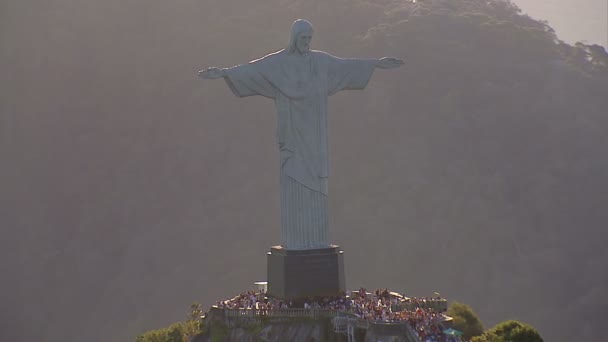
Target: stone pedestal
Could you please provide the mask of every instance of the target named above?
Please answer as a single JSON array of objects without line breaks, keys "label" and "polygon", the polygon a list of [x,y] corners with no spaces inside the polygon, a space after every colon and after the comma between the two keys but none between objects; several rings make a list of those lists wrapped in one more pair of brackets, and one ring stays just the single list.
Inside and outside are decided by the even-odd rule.
[{"label": "stone pedestal", "polygon": [[335,296],[345,291],[345,283],[343,253],[337,245],[331,245],[326,248],[305,250],[287,250],[280,246],[274,246],[267,254],[268,294],[275,297],[297,301],[304,298],[312,297]]}]

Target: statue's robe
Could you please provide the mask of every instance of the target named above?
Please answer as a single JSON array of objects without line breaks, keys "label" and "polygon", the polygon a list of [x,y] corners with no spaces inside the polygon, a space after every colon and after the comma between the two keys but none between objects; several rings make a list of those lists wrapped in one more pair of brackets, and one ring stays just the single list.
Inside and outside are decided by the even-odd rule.
[{"label": "statue's robe", "polygon": [[280,181],[282,245],[288,249],[302,249],[323,248],[328,246],[328,227],[327,206],[329,166],[328,155],[327,98],[340,90],[353,89],[363,89],[367,84],[374,70],[376,60],[368,59],[351,59],[339,58],[320,51],[311,51],[305,55],[289,54],[285,49],[249,63],[227,69],[225,80],[235,95],[241,97],[259,95],[274,99],[278,114],[277,135],[280,152]]}]

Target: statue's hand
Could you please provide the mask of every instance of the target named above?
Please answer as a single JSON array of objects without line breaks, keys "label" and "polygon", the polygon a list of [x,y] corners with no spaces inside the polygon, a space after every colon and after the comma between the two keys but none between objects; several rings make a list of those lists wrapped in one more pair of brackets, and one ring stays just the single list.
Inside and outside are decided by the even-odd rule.
[{"label": "statue's hand", "polygon": [[198,76],[204,79],[215,79],[223,77],[227,76],[226,75],[225,70],[214,67],[211,67],[205,70],[202,70],[198,72]]},{"label": "statue's hand", "polygon": [[390,69],[399,67],[405,63],[405,61],[401,59],[390,57],[384,57],[380,59],[379,59],[376,65],[376,67],[383,69]]}]

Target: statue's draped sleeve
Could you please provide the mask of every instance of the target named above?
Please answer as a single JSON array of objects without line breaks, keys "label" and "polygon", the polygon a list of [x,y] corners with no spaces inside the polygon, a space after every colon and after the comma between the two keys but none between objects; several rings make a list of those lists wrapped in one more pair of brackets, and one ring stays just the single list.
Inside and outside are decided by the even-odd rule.
[{"label": "statue's draped sleeve", "polygon": [[269,75],[271,72],[268,60],[269,55],[260,59],[252,61],[246,64],[239,65],[231,68],[226,69],[226,77],[224,77],[227,84],[236,97],[244,97],[256,95],[260,95],[268,98],[275,99],[277,94],[277,90],[270,80]]},{"label": "statue's draped sleeve", "polygon": [[328,95],[332,95],[342,90],[357,90],[364,89],[368,83],[374,71],[376,60],[372,59],[344,58],[339,58],[328,54],[329,59],[327,72],[328,90]]}]

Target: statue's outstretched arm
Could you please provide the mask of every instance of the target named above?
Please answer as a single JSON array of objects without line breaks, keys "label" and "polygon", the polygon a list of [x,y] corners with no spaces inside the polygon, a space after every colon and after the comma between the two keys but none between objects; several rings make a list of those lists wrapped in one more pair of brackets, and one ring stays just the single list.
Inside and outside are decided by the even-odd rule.
[{"label": "statue's outstretched arm", "polygon": [[204,79],[215,79],[228,76],[226,75],[226,69],[213,67],[211,67],[204,70],[202,70],[198,71],[198,76]]},{"label": "statue's outstretched arm", "polygon": [[402,59],[391,57],[385,57],[378,59],[375,66],[382,69],[390,69],[399,67],[405,63],[406,62]]}]

